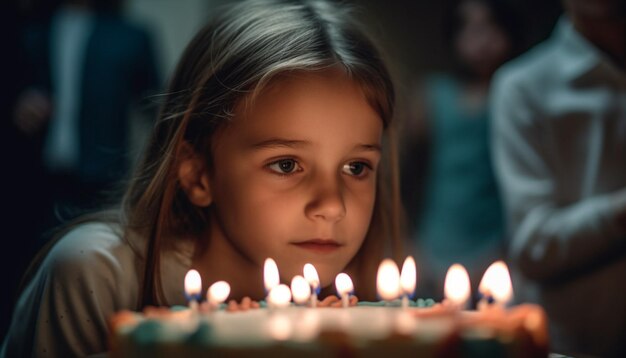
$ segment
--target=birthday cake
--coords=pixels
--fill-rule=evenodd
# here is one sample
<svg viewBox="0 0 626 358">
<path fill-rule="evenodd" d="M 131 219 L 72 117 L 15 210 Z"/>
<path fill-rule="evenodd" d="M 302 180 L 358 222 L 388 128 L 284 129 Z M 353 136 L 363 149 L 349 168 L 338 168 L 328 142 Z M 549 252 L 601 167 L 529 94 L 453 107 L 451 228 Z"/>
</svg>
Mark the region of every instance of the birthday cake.
<svg viewBox="0 0 626 358">
<path fill-rule="evenodd" d="M 324 356 L 377 357 L 385 356 L 438 357 L 547 357 L 548 343 L 546 317 L 542 309 L 533 305 L 521 305 L 510 309 L 494 308 L 481 311 L 462 311 L 446 308 L 439 304 L 431 307 L 415 307 L 415 301 L 409 308 L 391 307 L 387 304 L 361 302 L 356 307 L 342 308 L 314 308 L 291 306 L 278 309 L 262 308 L 239 312 L 220 310 L 204 313 L 188 309 L 149 310 L 142 313 L 126 311 L 120 312 L 111 318 L 110 347 L 111 357 L 198 357 L 207 355 L 241 357 L 252 356 Z"/>
</svg>

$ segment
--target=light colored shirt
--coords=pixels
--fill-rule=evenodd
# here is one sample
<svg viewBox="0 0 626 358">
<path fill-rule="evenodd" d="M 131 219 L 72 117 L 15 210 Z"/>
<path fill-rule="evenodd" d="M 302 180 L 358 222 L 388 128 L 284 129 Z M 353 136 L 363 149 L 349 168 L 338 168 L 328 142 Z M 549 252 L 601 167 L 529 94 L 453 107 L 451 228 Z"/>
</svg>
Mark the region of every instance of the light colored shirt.
<svg viewBox="0 0 626 358">
<path fill-rule="evenodd" d="M 509 227 L 514 290 L 517 301 L 537 302 L 545 307 L 549 317 L 553 350 L 559 352 L 576 352 L 604 356 L 623 356 L 626 352 L 626 228 L 617 222 L 617 214 L 625 212 L 626 178 L 626 74 L 574 29 L 570 21 L 564 17 L 559 22 L 551 38 L 520 58 L 504 66 L 494 77 L 492 109 L 493 127 L 492 134 L 495 165 L 503 195 Z"/>
<path fill-rule="evenodd" d="M 91 355 L 107 351 L 108 319 L 114 313 L 121 310 L 137 310 L 143 273 L 145 242 L 140 237 L 123 238 L 118 226 L 100 223 L 88 223 L 77 227 L 64 236 L 50 251 L 35 275 L 20 296 L 13 314 L 12 322 L 0 352 L 1 357 L 66 357 Z M 185 304 L 184 291 L 184 276 L 191 265 L 192 245 L 188 242 L 173 250 L 167 250 L 162 254 L 160 271 L 164 297 L 168 304 Z"/>
<path fill-rule="evenodd" d="M 66 7 L 60 9 L 52 18 L 50 46 L 51 72 L 55 105 L 44 147 L 44 162 L 48 168 L 54 171 L 66 170 L 71 172 L 78 165 L 80 145 L 79 140 L 79 123 L 83 67 L 88 45 L 94 22 L 93 15 L 90 11 L 71 7 Z"/>
</svg>

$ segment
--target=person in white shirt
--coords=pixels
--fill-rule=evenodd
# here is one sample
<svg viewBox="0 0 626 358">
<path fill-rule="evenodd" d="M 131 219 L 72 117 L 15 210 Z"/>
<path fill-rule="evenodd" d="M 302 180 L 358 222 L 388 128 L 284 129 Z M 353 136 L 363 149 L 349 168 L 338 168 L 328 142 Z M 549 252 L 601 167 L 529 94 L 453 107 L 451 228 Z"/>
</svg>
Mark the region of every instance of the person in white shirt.
<svg viewBox="0 0 626 358">
<path fill-rule="evenodd" d="M 492 113 L 493 156 L 501 190 L 504 197 L 510 237 L 509 252 L 512 262 L 516 300 L 541 303 L 549 314 L 552 349 L 556 352 L 610 356 L 626 356 L 626 189 L 626 14 L 623 1 L 596 2 L 577 0 L 564 0 L 566 13 L 560 20 L 551 38 L 528 53 L 500 68 L 494 79 Z"/>
<path fill-rule="evenodd" d="M 145 125 L 150 124 L 157 108 L 153 95 L 160 88 L 156 57 L 152 37 L 146 27 L 122 16 L 122 1 L 100 0 L 63 0 L 50 15 L 27 25 L 21 38 L 26 66 L 23 82 L 24 86 L 15 105 L 13 120 L 17 129 L 31 141 L 39 155 L 42 175 L 36 189 L 41 189 L 38 205 L 41 210 L 41 230 L 46 230 L 85 211 L 97 209 L 98 197 L 105 197 L 123 180 L 127 179 L 133 156 L 132 149 L 140 146 L 131 141 L 133 123 L 139 121 Z"/>
</svg>

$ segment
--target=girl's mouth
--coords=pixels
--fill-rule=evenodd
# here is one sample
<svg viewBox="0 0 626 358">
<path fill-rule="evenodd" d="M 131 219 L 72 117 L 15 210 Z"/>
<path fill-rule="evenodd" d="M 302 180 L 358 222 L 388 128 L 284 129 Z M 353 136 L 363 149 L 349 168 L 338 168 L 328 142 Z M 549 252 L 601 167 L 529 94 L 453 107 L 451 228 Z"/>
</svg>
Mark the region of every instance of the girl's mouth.
<svg viewBox="0 0 626 358">
<path fill-rule="evenodd" d="M 335 241 L 331 239 L 313 239 L 304 241 L 292 243 L 292 245 L 296 246 L 303 249 L 318 253 L 330 253 L 334 252 L 339 249 L 342 245 Z"/>
</svg>

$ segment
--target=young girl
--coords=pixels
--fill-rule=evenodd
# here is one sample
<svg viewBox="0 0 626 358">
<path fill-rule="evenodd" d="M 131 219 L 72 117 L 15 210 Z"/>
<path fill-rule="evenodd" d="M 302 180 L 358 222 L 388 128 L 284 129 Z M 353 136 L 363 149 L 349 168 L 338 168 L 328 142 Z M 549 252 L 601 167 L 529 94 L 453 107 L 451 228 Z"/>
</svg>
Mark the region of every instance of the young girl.
<svg viewBox="0 0 626 358">
<path fill-rule="evenodd" d="M 516 14 L 507 2 L 496 0 L 454 0 L 446 14 L 446 38 L 450 46 L 450 57 L 457 63 L 453 72 L 430 75 L 413 98 L 416 112 L 410 129 L 403 130 L 408 145 L 419 145 L 427 151 L 407 147 L 406 173 L 414 172 L 414 177 L 405 176 L 405 183 L 415 183 L 417 178 L 426 177 L 423 200 L 414 202 L 409 216 L 413 220 L 421 270 L 420 291 L 422 296 L 442 299 L 447 269 L 456 261 L 467 268 L 473 288 L 471 292 L 478 292 L 478 285 L 487 267 L 504 256 L 504 221 L 498 188 L 491 162 L 489 128 L 489 82 L 495 70 L 507 60 L 517 54 L 521 44 L 521 36 Z M 417 169 L 415 157 L 421 153 L 428 154 L 425 168 Z M 408 185 L 404 188 L 409 192 L 417 187 Z M 430 143 L 426 149 L 423 143 Z"/>
<path fill-rule="evenodd" d="M 187 48 L 172 78 L 162 111 L 144 156 L 127 190 L 120 209 L 86 217 L 69 227 L 40 263 L 20 295 L 13 322 L 2 349 L 3 355 L 85 355 L 106 351 L 107 317 L 121 309 L 139 310 L 148 305 L 186 304 L 183 289 L 184 274 L 192 267 L 200 272 L 205 288 L 217 279 L 230 282 L 232 299 L 263 299 L 263 261 L 268 257 L 276 259 L 284 283 L 301 272 L 308 261 L 317 268 L 325 295 L 332 294 L 334 277 L 344 270 L 353 277 L 358 296 L 374 300 L 375 270 L 383 255 L 399 255 L 397 212 L 386 202 L 397 197 L 392 177 L 383 175 L 383 147 L 392 142 L 386 138 L 392 116 L 394 93 L 388 73 L 376 49 L 343 7 L 321 1 L 245 1 L 225 12 L 198 33 Z"/>
</svg>

